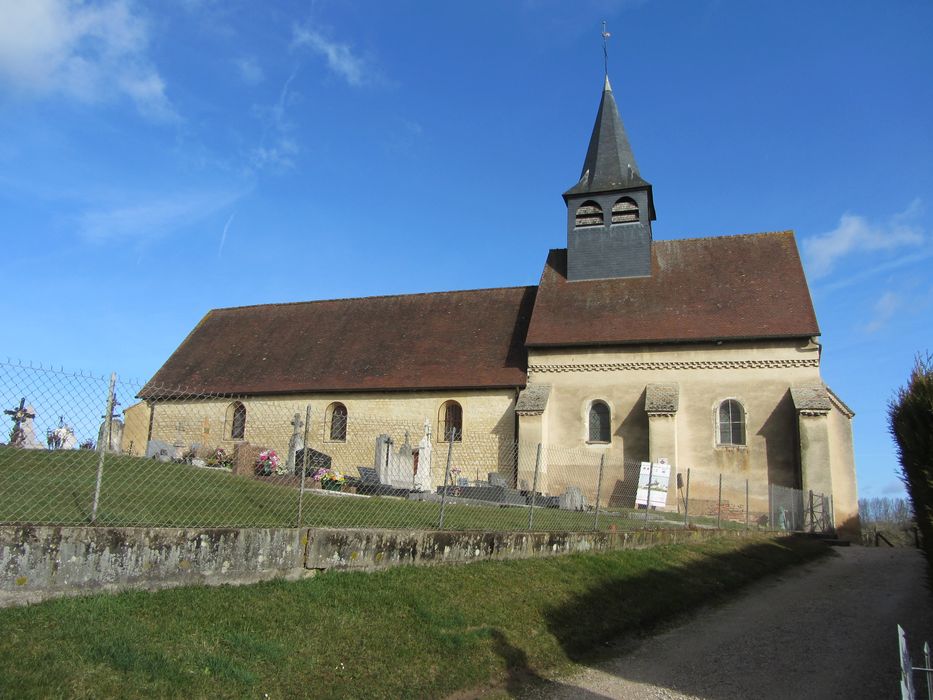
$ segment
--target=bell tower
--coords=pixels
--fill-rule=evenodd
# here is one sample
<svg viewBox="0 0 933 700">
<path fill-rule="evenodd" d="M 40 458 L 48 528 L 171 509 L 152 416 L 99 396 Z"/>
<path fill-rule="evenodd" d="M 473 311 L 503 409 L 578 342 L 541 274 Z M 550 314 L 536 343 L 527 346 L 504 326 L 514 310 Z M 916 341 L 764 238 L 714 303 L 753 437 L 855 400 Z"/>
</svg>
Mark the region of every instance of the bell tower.
<svg viewBox="0 0 933 700">
<path fill-rule="evenodd" d="M 579 181 L 562 195 L 568 207 L 567 230 L 567 280 L 574 281 L 626 277 L 651 276 L 651 221 L 656 219 L 651 184 L 641 177 L 619 113 L 607 74 L 598 112 Z"/>
</svg>

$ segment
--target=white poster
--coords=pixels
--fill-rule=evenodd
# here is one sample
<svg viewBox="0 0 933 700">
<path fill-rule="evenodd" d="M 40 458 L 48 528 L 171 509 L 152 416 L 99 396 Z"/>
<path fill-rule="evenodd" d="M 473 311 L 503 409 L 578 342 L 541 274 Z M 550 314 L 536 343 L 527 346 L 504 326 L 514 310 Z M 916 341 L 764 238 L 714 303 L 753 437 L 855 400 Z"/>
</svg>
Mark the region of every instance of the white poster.
<svg viewBox="0 0 933 700">
<path fill-rule="evenodd" d="M 668 488 L 670 480 L 671 468 L 666 458 L 660 458 L 657 463 L 641 462 L 639 481 L 636 496 L 636 506 L 647 506 L 649 497 L 649 482 L 650 484 L 650 506 L 654 508 L 662 508 L 666 505 Z"/>
</svg>

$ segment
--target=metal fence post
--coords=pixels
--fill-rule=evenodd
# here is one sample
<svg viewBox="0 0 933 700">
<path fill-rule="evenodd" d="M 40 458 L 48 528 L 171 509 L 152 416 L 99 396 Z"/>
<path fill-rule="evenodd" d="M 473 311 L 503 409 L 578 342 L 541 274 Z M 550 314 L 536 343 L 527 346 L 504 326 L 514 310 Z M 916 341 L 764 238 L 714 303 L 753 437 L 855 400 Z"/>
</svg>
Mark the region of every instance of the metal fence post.
<svg viewBox="0 0 933 700">
<path fill-rule="evenodd" d="M 646 513 L 645 518 L 644 529 L 647 529 L 649 519 L 651 503 L 651 488 L 653 476 L 653 461 L 649 465 L 649 477 L 647 487 Z"/>
<path fill-rule="evenodd" d="M 105 428 L 103 432 L 104 444 L 98 444 L 98 461 L 95 488 L 90 522 L 95 525 L 99 504 L 103 472 L 105 457 L 105 453 L 110 447 L 111 441 L 112 419 L 115 397 L 115 393 L 116 373 L 112 373 L 110 380 L 104 422 Z"/>
<path fill-rule="evenodd" d="M 808 505 L 809 519 L 809 529 L 811 533 L 815 531 L 815 523 L 813 499 L 814 494 L 812 489 L 809 489 L 809 501 Z"/>
<path fill-rule="evenodd" d="M 746 522 L 746 530 L 750 529 L 749 528 L 749 482 L 746 478 L 746 490 L 745 488 L 746 494 L 745 504 Z"/>
<path fill-rule="evenodd" d="M 303 503 L 303 496 L 305 489 L 305 483 L 306 473 L 308 469 L 308 455 L 310 450 L 309 445 L 309 438 L 311 415 L 311 405 L 309 404 L 306 409 L 305 427 L 303 444 L 304 444 L 301 470 L 298 509 L 297 527 L 302 527 Z"/>
<path fill-rule="evenodd" d="M 933 700 L 933 675 L 931 663 L 931 654 L 929 642 L 925 640 L 923 649 L 926 685 L 927 689 L 928 700 Z"/>
<path fill-rule="evenodd" d="M 719 479 L 718 499 L 717 518 L 717 529 L 721 529 L 721 519 L 722 497 L 722 475 L 720 472 Z"/>
<path fill-rule="evenodd" d="M 528 526 L 529 532 L 533 527 L 533 519 L 534 505 L 536 498 L 536 493 L 542 450 L 542 444 L 538 443 L 537 447 L 533 480 L 532 489 L 529 501 Z"/>
<path fill-rule="evenodd" d="M 448 447 L 448 451 L 445 470 L 444 487 L 442 493 L 438 529 L 443 529 L 445 512 L 446 500 L 450 472 L 452 460 L 452 456 L 455 433 L 455 428 L 451 428 L 448 438 L 449 442 Z"/>
<path fill-rule="evenodd" d="M 598 524 L 599 516 L 599 507 L 604 464 L 605 458 L 605 453 L 600 458 L 595 503 L 594 530 L 598 530 L 599 528 Z"/>
<path fill-rule="evenodd" d="M 684 525 L 686 528 L 689 524 L 688 520 L 689 504 L 690 476 L 690 468 L 687 468 L 686 489 L 685 499 L 684 506 Z"/>
<path fill-rule="evenodd" d="M 769 481 L 768 486 L 768 526 L 769 530 L 773 531 L 775 530 L 774 521 L 773 488 L 773 486 Z"/>
</svg>

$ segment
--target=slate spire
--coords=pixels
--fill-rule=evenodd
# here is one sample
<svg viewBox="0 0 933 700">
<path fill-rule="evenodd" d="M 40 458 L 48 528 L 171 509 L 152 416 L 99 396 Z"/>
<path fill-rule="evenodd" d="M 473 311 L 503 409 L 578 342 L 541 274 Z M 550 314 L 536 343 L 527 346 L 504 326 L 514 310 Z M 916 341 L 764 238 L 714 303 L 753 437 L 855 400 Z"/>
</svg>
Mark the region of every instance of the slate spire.
<svg viewBox="0 0 933 700">
<path fill-rule="evenodd" d="M 650 186 L 641 176 L 614 97 L 608 75 L 607 74 L 601 100 L 582 170 L 579 182 L 565 193 L 565 197 L 588 193 L 594 193 Z"/>
<path fill-rule="evenodd" d="M 656 219 L 651 184 L 641 177 L 607 76 L 579 182 L 563 194 L 567 209 L 567 280 L 574 281 L 651 276 L 652 221 Z"/>
</svg>

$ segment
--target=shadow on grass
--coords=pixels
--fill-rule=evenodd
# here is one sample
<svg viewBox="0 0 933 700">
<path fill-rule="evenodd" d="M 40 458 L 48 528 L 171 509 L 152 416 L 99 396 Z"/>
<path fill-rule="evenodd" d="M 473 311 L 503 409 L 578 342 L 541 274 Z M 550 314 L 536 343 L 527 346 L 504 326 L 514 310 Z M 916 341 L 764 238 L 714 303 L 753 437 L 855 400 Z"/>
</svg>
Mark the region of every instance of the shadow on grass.
<svg viewBox="0 0 933 700">
<path fill-rule="evenodd" d="M 551 681 L 541 676 L 532 669 L 525 651 L 509 642 L 505 634 L 497 628 L 493 628 L 488 632 L 493 644 L 493 651 L 502 658 L 505 663 L 507 676 L 503 685 L 507 693 L 512 697 L 517 697 L 526 693 L 533 688 L 546 686 L 552 690 L 563 685 L 557 682 Z M 573 694 L 575 698 L 581 698 L 585 700 L 602 700 L 606 697 L 581 689 L 574 689 Z"/>
<path fill-rule="evenodd" d="M 791 537 L 775 541 L 752 543 L 741 549 L 700 557 L 673 569 L 658 567 L 632 577 L 615 574 L 560 605 L 544 611 L 547 625 L 568 658 L 576 662 L 594 661 L 606 656 L 606 649 L 622 638 L 653 631 L 709 604 L 724 601 L 740 588 L 791 566 L 813 560 L 827 553 L 827 548 L 822 542 Z M 721 697 L 706 682 L 711 674 L 699 674 L 691 688 L 688 674 L 660 664 L 650 672 L 628 680 L 652 683 L 710 699 Z M 769 640 L 756 637 L 756 642 L 766 646 Z M 680 667 L 695 661 L 686 657 Z"/>
</svg>

